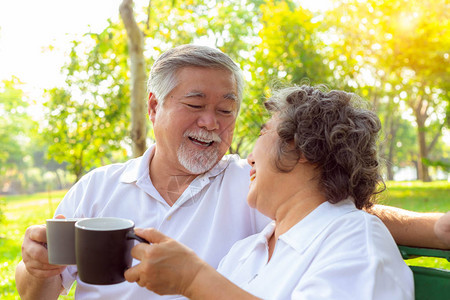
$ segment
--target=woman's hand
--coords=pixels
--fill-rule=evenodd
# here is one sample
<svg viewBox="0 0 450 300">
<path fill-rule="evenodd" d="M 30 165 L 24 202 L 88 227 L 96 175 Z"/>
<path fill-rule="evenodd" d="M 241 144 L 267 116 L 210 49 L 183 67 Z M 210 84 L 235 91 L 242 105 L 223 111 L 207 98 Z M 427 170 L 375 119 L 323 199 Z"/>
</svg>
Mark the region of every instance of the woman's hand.
<svg viewBox="0 0 450 300">
<path fill-rule="evenodd" d="M 130 282 L 135 282 L 139 285 L 153 291 L 158 294 L 162 295 L 173 294 L 181 294 L 185 295 L 188 293 L 192 283 L 199 272 L 204 268 L 208 271 L 208 265 L 195 254 L 192 250 L 178 242 L 166 236 L 157 230 L 151 228 L 149 229 L 135 229 L 136 234 L 150 242 L 150 245 L 142 243 L 138 244 L 132 249 L 131 254 L 135 259 L 141 260 L 139 264 L 129 269 L 125 273 L 125 279 Z"/>
</svg>

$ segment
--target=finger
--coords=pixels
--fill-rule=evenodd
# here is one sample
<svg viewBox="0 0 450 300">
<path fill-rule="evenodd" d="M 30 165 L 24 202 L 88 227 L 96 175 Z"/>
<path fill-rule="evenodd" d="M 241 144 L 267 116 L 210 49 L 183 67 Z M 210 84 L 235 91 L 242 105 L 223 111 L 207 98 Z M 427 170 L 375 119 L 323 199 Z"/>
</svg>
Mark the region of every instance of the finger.
<svg viewBox="0 0 450 300">
<path fill-rule="evenodd" d="M 149 255 L 151 245 L 143 243 L 139 243 L 131 249 L 131 256 L 136 259 L 142 261 L 144 257 Z"/>
<path fill-rule="evenodd" d="M 44 278 L 55 275 L 60 274 L 64 270 L 65 266 L 50 265 L 48 261 L 47 249 L 40 244 L 32 241 L 29 241 L 23 248 L 22 255 L 23 261 L 29 273 L 35 276 Z"/>
<path fill-rule="evenodd" d="M 137 235 L 145 239 L 150 243 L 161 243 L 170 240 L 170 238 L 163 234 L 159 231 L 153 228 L 141 229 L 143 228 L 136 228 L 135 231 L 136 235 Z"/>
<path fill-rule="evenodd" d="M 44 225 L 36 225 L 29 227 L 26 232 L 26 236 L 27 236 L 33 241 L 40 243 L 45 243 L 47 242 L 46 231 L 46 226 Z"/>
<path fill-rule="evenodd" d="M 125 271 L 124 275 L 125 279 L 129 282 L 135 282 L 139 281 L 139 269 L 138 271 L 139 265 L 132 267 Z"/>
<path fill-rule="evenodd" d="M 24 262 L 33 261 L 37 264 L 48 264 L 48 252 L 45 246 L 41 243 L 30 240 L 29 241 L 29 242 L 24 243 L 22 249 L 23 255 Z"/>
<path fill-rule="evenodd" d="M 28 265 L 26 265 L 27 271 L 34 276 L 40 278 L 46 278 L 55 276 L 60 274 L 64 271 L 65 267 L 66 266 L 54 266 L 53 268 L 47 269 L 43 269 L 41 268 Z"/>
<path fill-rule="evenodd" d="M 47 262 L 37 259 L 35 260 L 30 260 L 27 262 L 26 263 L 27 268 L 32 269 L 38 270 L 46 272 L 50 272 L 56 270 L 61 270 L 65 268 L 65 266 L 56 265 L 52 265 Z"/>
<path fill-rule="evenodd" d="M 64 215 L 60 214 L 59 214 L 55 216 L 55 219 L 66 219 Z"/>
</svg>

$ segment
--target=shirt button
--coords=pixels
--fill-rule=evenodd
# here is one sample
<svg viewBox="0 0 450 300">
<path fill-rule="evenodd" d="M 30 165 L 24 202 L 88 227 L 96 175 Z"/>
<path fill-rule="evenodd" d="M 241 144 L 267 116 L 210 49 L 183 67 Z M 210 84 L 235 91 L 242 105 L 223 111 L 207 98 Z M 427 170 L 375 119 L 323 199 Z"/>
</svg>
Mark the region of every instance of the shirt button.
<svg viewBox="0 0 450 300">
<path fill-rule="evenodd" d="M 165 219 L 168 221 L 170 221 L 172 217 L 172 215 L 168 217 Z"/>
</svg>

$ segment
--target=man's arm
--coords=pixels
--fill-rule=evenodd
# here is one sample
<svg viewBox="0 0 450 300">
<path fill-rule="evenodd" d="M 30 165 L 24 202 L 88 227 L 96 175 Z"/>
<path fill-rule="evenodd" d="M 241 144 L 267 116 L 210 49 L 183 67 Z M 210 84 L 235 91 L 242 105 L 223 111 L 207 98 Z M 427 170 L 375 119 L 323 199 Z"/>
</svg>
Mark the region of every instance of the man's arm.
<svg viewBox="0 0 450 300">
<path fill-rule="evenodd" d="M 394 207 L 382 205 L 375 205 L 367 211 L 379 217 L 387 227 L 394 238 L 397 244 L 402 245 L 429 248 L 436 248 L 445 249 L 449 248 L 435 233 L 434 228 L 435 224 L 440 217 L 443 216 L 443 213 L 420 213 Z"/>
<path fill-rule="evenodd" d="M 434 227 L 434 230 L 437 237 L 449 248 L 450 248 L 450 211 L 449 211 L 438 219 Z"/>
<path fill-rule="evenodd" d="M 61 276 L 59 275 L 47 278 L 39 278 L 32 275 L 28 272 L 22 260 L 18 265 L 16 269 L 15 279 L 16 281 L 16 286 L 20 296 L 22 300 L 29 299 L 57 299 L 63 289 L 62 284 Z"/>
<path fill-rule="evenodd" d="M 22 256 L 23 260 L 17 266 L 15 275 L 16 287 L 20 295 L 21 299 L 57 299 L 63 289 L 62 284 L 61 273 L 65 267 L 61 266 L 52 265 L 48 263 L 48 256 L 46 247 L 44 245 L 46 242 L 46 231 L 45 226 L 32 226 L 27 229 L 22 246 Z"/>
</svg>

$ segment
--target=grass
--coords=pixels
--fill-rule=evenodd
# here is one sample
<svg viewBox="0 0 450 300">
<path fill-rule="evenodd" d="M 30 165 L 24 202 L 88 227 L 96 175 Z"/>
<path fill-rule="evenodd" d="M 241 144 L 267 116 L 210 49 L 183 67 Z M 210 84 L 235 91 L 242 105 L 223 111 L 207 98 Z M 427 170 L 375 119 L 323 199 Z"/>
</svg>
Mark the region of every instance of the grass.
<svg viewBox="0 0 450 300">
<path fill-rule="evenodd" d="M 15 268 L 21 258 L 21 244 L 26 228 L 35 224 L 44 224 L 47 218 L 51 218 L 56 207 L 67 191 L 55 191 L 50 193 L 41 193 L 29 195 L 8 196 L 0 198 L 0 202 L 4 202 L 4 215 L 5 219 L 0 226 L 0 299 L 20 299 L 16 290 L 15 285 L 14 274 Z M 427 183 L 417 182 L 387 182 L 388 189 L 383 195 L 379 202 L 383 204 L 395 206 L 411 210 L 423 212 L 429 212 L 434 211 L 443 212 L 450 211 L 450 182 L 438 182 Z M 411 265 L 419 265 L 450 269 L 450 263 L 444 259 L 424 258 L 411 259 L 406 262 Z M 74 299 L 74 288 L 73 288 L 68 296 L 61 296 L 60 299 Z"/>
<path fill-rule="evenodd" d="M 417 181 L 403 182 L 394 182 L 392 181 L 387 183 L 387 190 L 381 194 L 379 203 L 399 207 L 410 210 L 420 212 L 443 212 L 450 211 L 450 182 L 444 181 L 440 181 L 425 183 Z"/>
<path fill-rule="evenodd" d="M 53 212 L 67 191 L 57 191 L 49 193 L 41 193 L 30 195 L 11 196 L 3 197 L 4 207 L 4 220 L 0 226 L 0 299 L 20 299 L 15 287 L 15 283 L 14 276 L 15 268 L 21 259 L 21 245 L 26 228 L 32 225 L 39 224 L 45 224 L 45 219 L 52 218 Z M 62 299 L 73 299 L 74 289 L 71 292 L 68 296 L 60 297 Z"/>
</svg>

